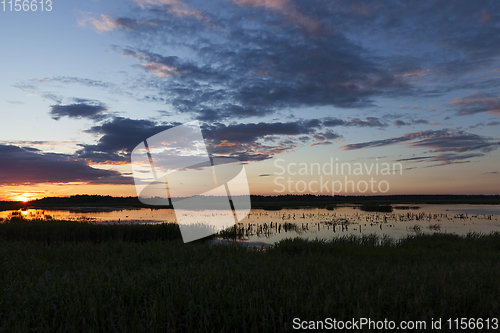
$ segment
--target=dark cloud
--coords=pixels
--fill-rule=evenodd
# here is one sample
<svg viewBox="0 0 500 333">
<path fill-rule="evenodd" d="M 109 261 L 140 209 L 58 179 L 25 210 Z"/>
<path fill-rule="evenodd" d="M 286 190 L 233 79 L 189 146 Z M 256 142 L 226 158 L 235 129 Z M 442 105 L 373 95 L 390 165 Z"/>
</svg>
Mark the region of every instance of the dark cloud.
<svg viewBox="0 0 500 333">
<path fill-rule="evenodd" d="M 421 132 L 409 133 L 399 137 L 341 146 L 343 150 L 353 150 L 367 148 L 380 147 L 399 143 L 408 142 L 409 147 L 414 147 L 431 148 L 433 152 L 447 152 L 451 151 L 458 152 L 463 152 L 477 150 L 484 152 L 491 151 L 498 148 L 500 142 L 490 139 L 484 137 L 479 135 L 467 133 L 462 131 L 457 132 L 455 131 L 450 132 L 445 129 L 441 130 L 435 131 L 430 130 Z"/>
<path fill-rule="evenodd" d="M 401 162 L 418 161 L 422 161 L 435 158 L 437 156 L 419 156 L 417 157 L 405 158 L 396 160 L 397 162 Z"/>
<path fill-rule="evenodd" d="M 345 126 L 349 126 L 370 127 L 384 127 L 389 126 L 385 123 L 381 122 L 379 118 L 373 117 L 368 117 L 367 119 L 363 121 L 363 120 L 356 118 L 351 118 L 349 121 L 345 123 Z"/>
<path fill-rule="evenodd" d="M 276 154 L 280 154 L 290 150 L 296 148 L 298 143 L 302 143 L 306 141 L 303 135 L 317 135 L 317 131 L 322 125 L 320 120 L 315 119 L 290 122 L 234 124 L 227 125 L 220 123 L 212 125 L 204 125 L 203 132 L 208 144 L 208 149 L 211 154 L 231 157 L 236 158 L 242 161 L 263 160 L 267 159 Z M 325 139 L 332 139 L 338 137 L 337 133 L 327 132 L 321 136 Z"/>
<path fill-rule="evenodd" d="M 420 140 L 410 144 L 411 147 L 420 147 L 431 148 L 435 152 L 447 152 L 451 151 L 458 152 L 464 152 L 476 150 L 487 152 L 497 149 L 500 144 L 500 142 L 489 139 L 479 135 L 462 132 L 453 132 L 451 133 L 436 135 L 425 137 Z"/>
<path fill-rule="evenodd" d="M 322 119 L 323 126 L 328 127 L 343 126 L 347 127 L 351 126 L 362 127 L 384 127 L 389 126 L 379 118 L 375 117 L 369 117 L 364 120 L 357 118 L 351 118 L 346 121 L 339 118 L 332 118 L 328 117 Z"/>
<path fill-rule="evenodd" d="M 400 126 L 411 125 L 411 122 L 405 122 L 401 120 L 395 120 L 394 123 L 396 126 Z"/>
<path fill-rule="evenodd" d="M 103 119 L 107 116 L 102 113 L 108 110 L 107 108 L 102 102 L 83 99 L 75 99 L 76 103 L 63 105 L 50 105 L 51 110 L 50 113 L 53 119 L 58 120 L 63 117 L 76 118 L 87 118 L 97 120 Z"/>
<path fill-rule="evenodd" d="M 440 154 L 433 156 L 423 156 L 410 158 L 400 159 L 396 161 L 401 162 L 437 162 L 437 164 L 429 165 L 425 167 L 431 167 L 447 165 L 452 164 L 462 163 L 466 163 L 471 162 L 471 159 L 484 156 L 484 154 L 480 153 L 456 154 L 452 153 L 443 153 L 445 154 Z"/>
<path fill-rule="evenodd" d="M 217 145 L 210 142 L 208 142 L 207 149 L 212 156 L 225 157 L 233 158 L 243 162 L 256 161 L 262 161 L 270 158 L 275 155 L 284 153 L 294 149 L 297 147 L 297 143 L 292 140 L 282 140 L 276 144 L 270 145 L 258 141 L 253 143 L 244 143 L 232 144 L 222 143 Z"/>
<path fill-rule="evenodd" d="M 382 140 L 378 140 L 360 143 L 352 144 L 341 146 L 342 150 L 355 150 L 359 149 L 368 148 L 380 147 L 398 143 L 405 142 L 421 138 L 431 136 L 443 135 L 448 132 L 445 130 L 436 131 L 428 130 L 422 132 L 408 133 L 400 137 L 390 138 Z"/>
<path fill-rule="evenodd" d="M 453 2 L 437 0 L 423 6 L 417 2 L 392 0 L 380 2 L 364 0 L 341 1 L 298 0 L 169 1 L 136 0 L 137 7 L 131 15 L 114 18 L 103 15 L 101 22 L 94 19 L 89 21 L 99 32 L 123 29 L 131 45 L 114 46 L 114 50 L 135 60 L 142 73 L 133 85 L 140 88 L 147 87 L 149 91 L 138 99 L 169 104 L 176 113 L 205 122 L 203 129 L 209 151 L 214 155 L 235 157 L 243 161 L 262 160 L 306 144 L 329 145 L 340 136 L 329 130 L 338 127 L 383 128 L 389 125 L 387 118 L 397 126 L 427 126 L 444 124 L 423 119 L 424 115 L 340 119 L 336 116 L 310 121 L 303 120 L 269 123 L 251 120 L 277 114 L 295 113 L 302 107 L 329 106 L 333 109 L 377 107 L 376 98 L 433 97 L 459 90 L 482 90 L 481 94 L 454 100 L 449 104 L 460 116 L 487 112 L 498 114 L 500 102 L 490 90 L 500 84 L 500 79 L 493 77 L 470 79 L 480 68 L 484 73 L 497 58 L 500 51 L 500 5 L 497 1 L 474 2 Z M 419 159 L 440 165 L 451 163 L 464 163 L 498 147 L 498 142 L 482 136 L 446 130 L 428 130 L 391 138 L 345 145 L 341 149 L 350 150 L 399 144 L 428 149 L 433 156 Z M 100 161 L 126 161 L 132 148 L 140 141 L 173 125 L 143 120 L 114 118 L 88 131 L 102 136 L 96 145 L 83 145 L 77 156 Z M 403 108 L 423 113 L 428 108 L 405 101 Z M 80 81 L 85 85 L 102 85 L 97 81 Z M 61 82 L 78 82 L 73 78 L 64 78 Z"/>
<path fill-rule="evenodd" d="M 401 69 L 403 75 L 416 78 L 422 77 L 427 73 L 427 69 L 444 74 L 459 76 L 469 71 L 494 61 L 500 50 L 500 28 L 497 23 L 500 16 L 500 4 L 493 0 L 481 2 L 449 2 L 445 0 L 437 0 L 422 6 L 416 2 L 404 2 L 395 0 L 380 2 L 374 2 L 366 0 L 330 3 L 320 12 L 324 19 L 337 24 L 342 31 L 351 31 L 351 35 L 372 39 L 385 40 L 379 47 L 392 47 L 391 52 L 406 57 L 392 59 L 393 67 Z M 310 10 L 314 10 L 315 5 L 310 5 Z"/>
<path fill-rule="evenodd" d="M 312 134 L 312 137 L 317 140 L 317 141 L 311 144 L 311 146 L 320 145 L 328 145 L 333 144 L 332 140 L 334 140 L 341 137 L 341 136 L 337 134 L 330 131 L 327 131 L 327 132 L 320 133 L 322 132 Z"/>
<path fill-rule="evenodd" d="M 345 125 L 346 122 L 344 120 L 337 118 L 324 118 L 322 123 L 323 123 L 324 126 L 329 127 L 341 126 Z"/>
<path fill-rule="evenodd" d="M 293 15 L 295 19 L 291 21 L 288 15 L 282 16 L 251 6 L 241 6 L 222 3 L 216 11 L 203 12 L 210 22 L 199 19 L 180 19 L 176 13 L 160 7 L 139 10 L 136 17 L 114 19 L 114 26 L 131 31 L 133 36 L 142 40 L 144 45 L 175 45 L 181 49 L 189 49 L 189 57 L 185 53 L 167 52 L 154 52 L 145 47 L 115 47 L 122 55 L 135 58 L 148 75 L 148 82 L 158 90 L 158 96 L 182 112 L 194 113 L 199 120 L 215 121 L 227 118 L 243 118 L 266 115 L 279 110 L 304 106 L 332 106 L 346 108 L 371 106 L 373 97 L 397 91 L 403 93 L 409 91 L 409 85 L 382 66 L 362 47 L 331 27 L 312 30 L 294 22 L 299 12 Z M 309 21 L 314 26 L 314 18 Z"/>
<path fill-rule="evenodd" d="M 500 6 L 496 1 L 451 3 L 444 0 L 438 0 L 423 6 L 418 3 L 396 1 L 376 2 L 365 0 L 327 2 L 318 0 L 263 1 L 259 0 L 158 2 L 136 0 L 138 6 L 131 15 L 117 18 L 102 16 L 102 22 L 91 21 L 92 25 L 102 31 L 122 29 L 136 42 L 135 46 L 114 47 L 123 55 L 135 58 L 147 75 L 136 84 L 153 88 L 157 93 L 142 96 L 144 100 L 162 101 L 171 105 L 178 111 L 192 114 L 202 121 L 215 122 L 230 118 L 258 117 L 303 106 L 333 106 L 339 108 L 371 107 L 376 97 L 437 96 L 459 89 L 499 86 L 491 80 L 449 80 L 493 63 L 500 51 L 500 28 L 497 23 L 500 17 Z M 425 81 L 433 80 L 432 84 L 420 84 Z"/>
<path fill-rule="evenodd" d="M 428 124 L 430 123 L 426 120 L 422 119 L 416 119 L 418 120 L 413 120 L 412 123 L 417 124 Z"/>
<path fill-rule="evenodd" d="M 299 120 L 291 122 L 259 123 L 237 123 L 229 124 L 219 123 L 202 125 L 202 132 L 206 141 L 208 152 L 214 156 L 222 156 L 236 158 L 242 161 L 264 160 L 276 154 L 280 154 L 295 148 L 314 137 L 318 142 L 315 144 L 325 144 L 341 136 L 331 131 L 321 131 L 323 123 L 319 118 L 310 120 Z M 114 117 L 113 119 L 92 127 L 87 132 L 101 136 L 95 145 L 79 145 L 83 148 L 76 152 L 76 156 L 100 163 L 125 162 L 129 161 L 131 152 L 139 143 L 156 134 L 179 124 L 180 123 L 161 123 L 150 120 L 137 120 L 120 117 Z"/>
<path fill-rule="evenodd" d="M 484 94 L 479 94 L 461 98 L 456 98 L 449 103 L 457 112 L 459 116 L 471 115 L 484 112 L 497 115 L 500 115 L 500 97 Z"/>
<path fill-rule="evenodd" d="M 0 145 L 0 159 L 2 162 L 0 165 L 0 184 L 5 185 L 17 185 L 47 183 L 58 183 L 83 182 L 93 184 L 133 184 L 132 179 L 124 177 L 117 171 L 96 169 L 89 166 L 83 161 L 76 158 L 70 155 L 49 153 L 44 153 L 36 148 L 23 148 L 11 145 Z"/>
<path fill-rule="evenodd" d="M 97 144 L 91 145 L 81 144 L 82 149 L 76 152 L 78 157 L 101 163 L 110 162 L 125 162 L 130 161 L 130 153 L 139 143 L 156 134 L 174 126 L 179 123 L 167 124 L 160 124 L 150 120 L 137 120 L 120 117 L 114 117 L 113 119 L 99 125 L 94 126 L 85 132 L 101 135 Z"/>
<path fill-rule="evenodd" d="M 314 138 L 321 141 L 331 140 L 336 139 L 340 137 L 341 136 L 337 134 L 329 131 L 328 132 L 318 133 L 316 133 L 312 135 L 313 137 Z"/>
<path fill-rule="evenodd" d="M 257 123 L 241 124 L 227 125 L 220 123 L 212 125 L 208 125 L 204 126 L 204 134 L 207 140 L 219 143 L 223 141 L 226 141 L 234 143 L 251 143 L 257 140 L 257 139 L 272 135 L 289 135 L 311 134 L 321 127 L 321 122 L 318 120 L 307 120 L 305 121 L 299 121 L 284 123 L 280 122 L 274 123 Z"/>
<path fill-rule="evenodd" d="M 398 126 L 405 126 L 417 124 L 432 125 L 444 125 L 443 123 L 439 122 L 429 122 L 428 120 L 422 119 L 415 119 L 406 122 L 398 119 L 394 121 L 394 125 Z"/>
</svg>

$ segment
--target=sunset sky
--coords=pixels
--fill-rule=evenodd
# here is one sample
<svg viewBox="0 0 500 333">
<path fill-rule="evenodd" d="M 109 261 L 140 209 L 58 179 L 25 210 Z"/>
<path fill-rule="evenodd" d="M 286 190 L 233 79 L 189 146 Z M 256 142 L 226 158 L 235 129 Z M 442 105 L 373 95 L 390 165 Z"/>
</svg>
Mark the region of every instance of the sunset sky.
<svg viewBox="0 0 500 333">
<path fill-rule="evenodd" d="M 168 128 L 195 120 L 199 120 L 210 155 L 236 158 L 245 165 L 251 194 L 280 194 L 279 176 L 293 181 L 344 180 L 346 175 L 311 174 L 281 175 L 281 166 L 293 165 L 290 170 L 295 173 L 301 164 L 354 163 L 402 165 L 401 173 L 374 176 L 391 184 L 386 194 L 500 194 L 500 88 L 500 1 L 412 1 L 228 0 L 201 1 L 159 0 L 92 0 L 88 1 L 53 0 L 51 12 L 0 11 L 0 187 L 0 201 L 80 194 L 136 196 L 129 153 L 138 143 Z M 353 181 L 369 181 L 372 175 L 348 175 Z"/>
</svg>

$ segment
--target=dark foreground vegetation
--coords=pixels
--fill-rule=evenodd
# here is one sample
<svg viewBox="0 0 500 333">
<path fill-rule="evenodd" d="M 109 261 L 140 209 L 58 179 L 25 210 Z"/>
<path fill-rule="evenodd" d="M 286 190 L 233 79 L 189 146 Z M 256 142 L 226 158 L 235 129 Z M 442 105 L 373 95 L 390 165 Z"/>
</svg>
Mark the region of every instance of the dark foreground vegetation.
<svg viewBox="0 0 500 333">
<path fill-rule="evenodd" d="M 292 330 L 292 320 L 357 319 L 364 317 L 374 320 L 428 320 L 436 318 L 495 318 L 500 312 L 500 234 L 459 236 L 446 234 L 424 235 L 409 237 L 399 242 L 374 236 L 340 238 L 330 242 L 308 241 L 297 239 L 283 241 L 267 251 L 249 250 L 238 246 L 212 245 L 206 241 L 183 244 L 175 225 L 103 226 L 64 221 L 28 221 L 14 219 L 0 224 L 0 332 L 56 331 L 67 332 L 144 332 L 167 331 L 200 332 L 275 332 Z"/>
</svg>

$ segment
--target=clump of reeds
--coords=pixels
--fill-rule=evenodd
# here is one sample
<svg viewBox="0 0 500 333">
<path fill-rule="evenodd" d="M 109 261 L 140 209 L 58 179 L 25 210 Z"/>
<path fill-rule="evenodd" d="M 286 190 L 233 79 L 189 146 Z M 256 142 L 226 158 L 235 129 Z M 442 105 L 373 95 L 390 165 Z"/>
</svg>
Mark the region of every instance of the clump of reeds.
<svg viewBox="0 0 500 333">
<path fill-rule="evenodd" d="M 441 229 L 441 225 L 438 223 L 434 223 L 436 224 L 430 224 L 428 227 L 429 230 L 436 231 L 440 231 Z"/>
</svg>

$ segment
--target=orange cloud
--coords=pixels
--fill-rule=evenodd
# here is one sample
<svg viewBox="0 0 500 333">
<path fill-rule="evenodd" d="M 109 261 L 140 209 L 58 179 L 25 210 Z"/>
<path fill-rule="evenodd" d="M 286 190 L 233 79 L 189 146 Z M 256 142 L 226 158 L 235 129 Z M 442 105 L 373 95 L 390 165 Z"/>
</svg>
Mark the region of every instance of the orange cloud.
<svg viewBox="0 0 500 333">
<path fill-rule="evenodd" d="M 241 6 L 248 7 L 248 6 L 257 7 L 264 7 L 268 8 L 275 9 L 282 11 L 290 7 L 289 0 L 233 0 L 233 2 Z"/>
<path fill-rule="evenodd" d="M 500 115 L 500 98 L 493 96 L 470 96 L 468 97 L 458 97 L 454 99 L 451 102 L 447 103 L 459 111 L 459 115 L 470 115 L 478 113 L 483 112 L 489 113 L 495 115 Z"/>
<path fill-rule="evenodd" d="M 101 14 L 101 16 L 100 20 L 95 18 L 95 17 L 90 16 L 89 13 L 86 13 L 85 17 L 79 20 L 78 24 L 81 26 L 91 25 L 96 31 L 100 33 L 103 32 L 108 32 L 114 30 L 117 26 L 117 25 L 113 19 L 109 16 L 104 14 Z"/>
<path fill-rule="evenodd" d="M 350 8 L 352 12 L 353 12 L 358 15 L 363 16 L 369 16 L 372 14 L 372 10 L 368 7 L 363 5 L 352 5 Z"/>
<path fill-rule="evenodd" d="M 316 34 L 320 31 L 321 25 L 312 19 L 305 15 L 301 13 L 291 4 L 289 0 L 231 0 L 236 4 L 242 7 L 263 7 L 280 12 L 283 15 L 291 22 L 295 24 L 303 27 L 310 33 Z"/>
<path fill-rule="evenodd" d="M 236 146 L 236 143 L 229 142 L 228 140 L 222 140 L 221 143 L 218 144 L 219 147 L 226 146 L 230 147 L 231 146 Z"/>
<path fill-rule="evenodd" d="M 425 69 L 427 70 L 424 70 L 412 72 L 400 74 L 393 75 L 396 77 L 406 77 L 421 76 L 425 76 L 428 74 L 426 73 L 432 71 L 429 69 Z"/>
<path fill-rule="evenodd" d="M 478 14 L 479 20 L 480 22 L 485 23 L 491 21 L 493 19 L 493 15 L 485 11 L 483 11 Z"/>
<path fill-rule="evenodd" d="M 142 8 L 149 8 L 153 6 L 168 6 L 168 12 L 178 16 L 184 17 L 193 16 L 200 20 L 204 21 L 206 20 L 204 16 L 201 12 L 190 9 L 192 8 L 187 4 L 177 0 L 134 0 L 134 2 Z"/>
<path fill-rule="evenodd" d="M 146 64 L 141 64 L 150 71 L 156 73 L 154 76 L 163 78 L 172 76 L 173 74 L 177 74 L 181 72 L 175 68 L 171 68 L 161 64 L 155 63 L 150 63 Z"/>
</svg>

